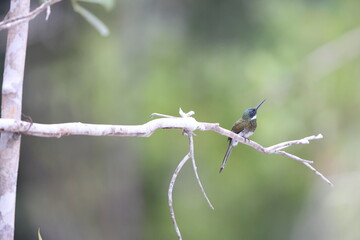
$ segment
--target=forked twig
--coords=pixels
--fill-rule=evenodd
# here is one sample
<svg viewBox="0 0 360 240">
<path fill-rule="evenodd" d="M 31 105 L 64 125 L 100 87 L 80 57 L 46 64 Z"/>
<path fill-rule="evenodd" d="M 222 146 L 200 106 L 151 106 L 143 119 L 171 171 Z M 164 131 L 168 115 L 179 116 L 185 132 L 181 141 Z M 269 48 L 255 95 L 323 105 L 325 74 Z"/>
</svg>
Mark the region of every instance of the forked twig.
<svg viewBox="0 0 360 240">
<path fill-rule="evenodd" d="M 214 210 L 214 208 L 206 194 L 206 193 L 203 187 L 198 174 L 194 154 L 194 148 L 193 135 L 194 135 L 192 131 L 184 131 L 183 133 L 188 136 L 189 142 L 189 151 L 181 161 L 178 165 L 173 174 L 170 183 L 168 191 L 168 201 L 170 212 L 171 217 L 175 230 L 176 233 L 179 239 L 180 240 L 182 239 L 182 237 L 177 223 L 173 206 L 173 200 L 172 195 L 175 182 L 178 175 L 183 166 L 187 161 L 190 157 L 192 160 L 192 162 L 195 175 L 202 192 L 206 200 L 210 207 Z M 185 113 L 180 109 L 179 113 L 180 113 L 181 117 L 185 118 L 189 117 L 194 114 L 193 112 Z M 158 115 L 165 116 L 162 114 L 153 114 L 151 115 L 160 116 Z M 166 116 L 171 118 L 173 116 L 170 116 L 166 115 Z"/>
<path fill-rule="evenodd" d="M 309 136 L 299 140 L 294 140 L 285 142 L 275 145 L 272 146 L 265 149 L 267 154 L 276 153 L 293 159 L 301 162 L 307 167 L 314 171 L 316 175 L 320 176 L 321 178 L 331 186 L 334 186 L 330 180 L 328 179 L 321 173 L 312 166 L 309 164 L 313 163 L 313 161 L 305 160 L 299 157 L 284 151 L 280 150 L 283 149 L 293 145 L 300 144 L 309 144 L 309 141 L 312 140 L 322 139 L 323 138 L 322 134 L 318 134 L 318 135 Z"/>
</svg>

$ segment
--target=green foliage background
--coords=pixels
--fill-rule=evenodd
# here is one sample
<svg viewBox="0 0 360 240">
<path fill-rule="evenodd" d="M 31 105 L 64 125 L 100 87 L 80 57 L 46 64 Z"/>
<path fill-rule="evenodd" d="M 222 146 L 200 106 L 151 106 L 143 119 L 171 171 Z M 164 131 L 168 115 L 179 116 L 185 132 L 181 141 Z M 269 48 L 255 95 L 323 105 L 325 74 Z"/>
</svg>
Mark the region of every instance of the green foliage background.
<svg viewBox="0 0 360 240">
<path fill-rule="evenodd" d="M 48 23 L 40 17 L 31 22 L 24 91 L 24 113 L 31 116 L 34 122 L 46 123 L 75 122 L 122 124 L 141 124 L 149 120 L 148 116 L 154 112 L 177 115 L 179 107 L 186 111 L 194 110 L 196 120 L 219 123 L 229 129 L 246 108 L 253 107 L 264 98 L 268 99 L 258 113 L 258 128 L 252 139 L 265 146 L 320 133 L 324 135 L 324 140 L 315 141 L 308 145 L 292 147 L 289 151 L 306 159 L 315 160 L 314 166 L 331 179 L 336 187 L 331 188 L 312 172 L 297 162 L 278 156 L 263 155 L 248 147 L 239 145 L 233 152 L 223 174 L 217 173 L 227 146 L 226 138 L 210 132 L 197 132 L 195 139 L 195 151 L 199 174 L 216 211 L 211 211 L 203 198 L 194 176 L 191 164 L 187 164 L 179 176 L 174 189 L 174 208 L 184 239 L 294 239 L 359 239 L 359 157 L 360 51 L 359 43 L 360 2 L 356 0 L 283 1 L 185 0 L 122 0 L 110 11 L 84 4 L 109 27 L 110 36 L 103 38 L 82 18 L 72 11 L 71 4 L 65 1 L 54 6 Z M 83 137 L 67 137 L 59 139 L 48 139 L 25 136 L 23 140 L 19 176 L 16 224 L 16 239 L 36 239 L 39 226 L 44 239 L 176 239 L 167 205 L 167 189 L 173 171 L 188 150 L 187 139 L 177 130 L 162 130 L 147 138 Z"/>
</svg>

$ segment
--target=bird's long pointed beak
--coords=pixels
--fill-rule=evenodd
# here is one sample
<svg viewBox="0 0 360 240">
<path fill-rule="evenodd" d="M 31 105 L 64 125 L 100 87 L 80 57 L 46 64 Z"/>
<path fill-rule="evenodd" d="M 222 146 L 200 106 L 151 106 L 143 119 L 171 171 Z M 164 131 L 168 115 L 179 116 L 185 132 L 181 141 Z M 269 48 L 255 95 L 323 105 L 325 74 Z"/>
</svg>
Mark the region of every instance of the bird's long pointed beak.
<svg viewBox="0 0 360 240">
<path fill-rule="evenodd" d="M 255 109 L 257 110 L 261 105 L 265 102 L 266 98 L 264 100 L 257 105 Z"/>
</svg>

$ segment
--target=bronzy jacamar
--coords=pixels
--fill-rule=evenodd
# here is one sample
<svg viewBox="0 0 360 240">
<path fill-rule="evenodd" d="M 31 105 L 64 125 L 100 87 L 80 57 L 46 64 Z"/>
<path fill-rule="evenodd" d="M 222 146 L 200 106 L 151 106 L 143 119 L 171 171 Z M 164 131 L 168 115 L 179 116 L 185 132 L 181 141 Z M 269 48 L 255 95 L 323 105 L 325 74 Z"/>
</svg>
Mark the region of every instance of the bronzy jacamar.
<svg viewBox="0 0 360 240">
<path fill-rule="evenodd" d="M 232 127 L 231 131 L 246 139 L 252 135 L 257 127 L 256 118 L 258 108 L 263 104 L 266 99 L 263 100 L 263 101 L 258 104 L 255 108 L 250 108 L 244 111 L 242 118 L 235 122 L 235 123 Z M 222 165 L 219 172 L 221 172 L 224 168 L 233 147 L 237 145 L 238 143 L 237 141 L 229 137 L 228 139 L 229 143 L 229 145 L 223 160 Z"/>
</svg>

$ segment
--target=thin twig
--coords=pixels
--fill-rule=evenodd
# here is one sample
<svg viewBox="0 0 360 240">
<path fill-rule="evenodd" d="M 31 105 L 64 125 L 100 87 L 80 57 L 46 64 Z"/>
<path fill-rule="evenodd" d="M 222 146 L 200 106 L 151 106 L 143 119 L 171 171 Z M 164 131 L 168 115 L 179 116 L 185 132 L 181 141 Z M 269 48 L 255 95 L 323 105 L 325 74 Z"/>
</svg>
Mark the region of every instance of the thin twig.
<svg viewBox="0 0 360 240">
<path fill-rule="evenodd" d="M 192 161 L 194 172 L 199 185 L 204 196 L 208 204 L 213 211 L 214 209 L 214 208 L 209 199 L 203 187 L 199 176 L 197 170 L 197 168 L 194 155 L 194 147 L 193 138 L 193 134 L 189 133 L 191 134 L 188 133 L 189 137 L 190 153 Z"/>
<path fill-rule="evenodd" d="M 25 15 L 18 17 L 11 18 L 11 17 L 0 22 L 0 31 L 4 29 L 7 29 L 13 26 L 23 22 L 32 20 L 33 19 L 39 14 L 44 11 L 47 10 L 46 20 L 48 19 L 50 12 L 50 6 L 58 2 L 63 1 L 61 0 L 51 0 L 47 1 L 42 4 L 34 10 Z"/>
<path fill-rule="evenodd" d="M 284 151 L 278 151 L 275 153 L 282 155 L 293 159 L 300 162 L 305 163 L 310 163 L 310 164 L 314 162 L 312 161 L 303 159 L 296 156 L 292 154 L 288 153 Z"/>
<path fill-rule="evenodd" d="M 153 113 L 148 117 L 151 118 L 152 118 L 156 116 L 157 117 L 172 118 L 177 118 L 174 116 L 168 115 L 157 113 Z"/>
<path fill-rule="evenodd" d="M 172 221 L 177 235 L 179 239 L 179 240 L 183 239 L 182 238 L 175 216 L 173 205 L 173 200 L 172 195 L 175 182 L 178 175 L 183 166 L 191 156 L 189 151 L 189 153 L 185 155 L 185 156 L 178 165 L 173 174 L 171 179 L 168 191 L 168 200 L 169 208 L 171 216 Z"/>
<path fill-rule="evenodd" d="M 334 186 L 332 182 L 329 180 L 321 173 L 308 163 L 304 162 L 302 163 L 313 171 L 319 176 L 326 182 L 331 186 L 333 187 Z"/>
</svg>

